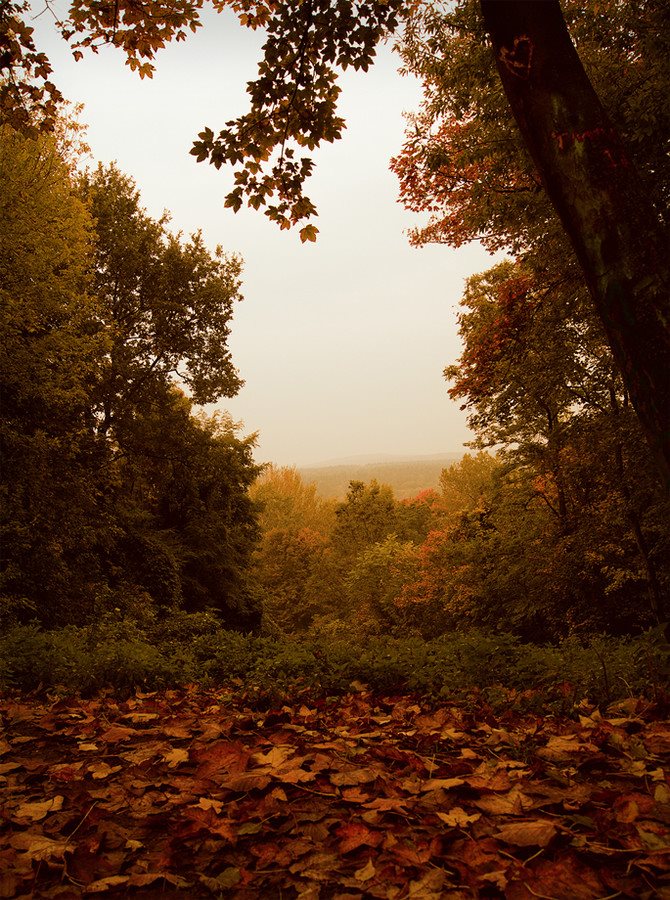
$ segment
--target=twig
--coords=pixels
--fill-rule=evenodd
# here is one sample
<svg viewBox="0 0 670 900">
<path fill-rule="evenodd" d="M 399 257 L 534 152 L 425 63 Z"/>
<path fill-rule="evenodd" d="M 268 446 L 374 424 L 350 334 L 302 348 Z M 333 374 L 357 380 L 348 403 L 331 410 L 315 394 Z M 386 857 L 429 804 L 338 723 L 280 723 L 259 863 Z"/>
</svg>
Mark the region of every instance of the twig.
<svg viewBox="0 0 670 900">
<path fill-rule="evenodd" d="M 92 811 L 97 804 L 96 800 L 89 808 L 75 828 L 70 835 L 66 838 L 66 842 L 71 840 L 77 832 L 81 827 L 86 819 Z"/>
</svg>

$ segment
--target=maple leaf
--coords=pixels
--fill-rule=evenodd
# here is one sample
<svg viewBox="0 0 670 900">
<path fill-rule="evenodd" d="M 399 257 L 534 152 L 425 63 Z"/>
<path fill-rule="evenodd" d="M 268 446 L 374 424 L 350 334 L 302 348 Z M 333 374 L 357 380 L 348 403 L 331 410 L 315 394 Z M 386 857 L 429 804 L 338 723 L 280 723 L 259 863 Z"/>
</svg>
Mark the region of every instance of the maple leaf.
<svg viewBox="0 0 670 900">
<path fill-rule="evenodd" d="M 453 807 L 448 813 L 440 812 L 437 813 L 439 819 L 447 825 L 451 827 L 464 827 L 473 822 L 478 821 L 481 817 L 481 813 L 469 814 L 460 807 Z"/>
<path fill-rule="evenodd" d="M 337 835 L 339 839 L 339 852 L 343 854 L 347 853 L 361 846 L 377 847 L 383 842 L 383 835 L 370 829 L 362 823 L 351 822 L 341 825 L 337 830 Z"/>
<path fill-rule="evenodd" d="M 664 768 L 647 765 L 643 737 L 664 733 L 661 723 L 638 722 L 633 736 L 644 758 L 631 760 L 620 750 L 606 754 L 588 749 L 581 736 L 588 731 L 594 747 L 616 728 L 591 711 L 579 734 L 567 730 L 575 724 L 555 717 L 540 727 L 507 714 L 503 729 L 488 708 L 467 718 L 423 711 L 405 698 L 347 698 L 320 708 L 309 729 L 290 730 L 295 719 L 305 722 L 300 705 L 256 709 L 252 701 L 228 694 L 225 707 L 211 692 L 195 690 L 135 699 L 132 712 L 170 708 L 169 725 L 135 729 L 123 742 L 122 766 L 115 765 L 100 737 L 120 713 L 112 698 L 70 708 L 64 703 L 50 711 L 42 748 L 36 746 L 32 719 L 24 713 L 14 724 L 5 776 L 10 815 L 0 839 L 0 864 L 10 870 L 0 878 L 0 897 L 55 890 L 65 859 L 69 875 L 83 885 L 81 892 L 123 894 L 140 889 L 258 896 L 347 894 L 439 900 L 450 895 L 453 871 L 459 891 L 528 899 L 533 893 L 568 900 L 607 895 L 619 891 L 633 897 L 658 888 L 670 866 L 666 803 L 670 798 Z M 528 727 L 562 758 L 551 760 L 506 757 L 507 748 L 521 746 Z M 462 732 L 457 753 L 418 754 L 434 741 L 455 721 Z M 40 778 L 58 779 L 61 801 L 37 799 L 35 786 Z M 50 763 L 15 756 L 25 734 L 34 750 L 43 749 Z M 183 728 L 191 738 L 188 749 L 171 747 L 167 729 Z M 425 714 L 425 731 L 407 724 Z M 585 758 L 598 760 L 598 770 L 579 765 Z M 381 739 L 368 730 L 373 712 Z M 96 734 L 99 750 L 82 750 Z M 523 866 L 536 847 L 543 856 Z M 528 812 L 546 808 L 547 819 Z M 220 739 L 223 733 L 240 735 L 236 740 Z M 571 834 L 571 848 L 558 836 Z M 381 709 L 393 709 L 392 716 L 377 715 Z M 19 809 L 31 812 L 32 818 L 17 816 Z M 630 768 L 640 762 L 640 775 Z"/>
<path fill-rule="evenodd" d="M 168 765 L 170 769 L 175 768 L 181 764 L 188 761 L 189 757 L 189 752 L 187 749 L 179 748 L 172 748 L 167 750 L 162 754 L 162 758 Z"/>
<path fill-rule="evenodd" d="M 480 798 L 474 801 L 474 805 L 482 811 L 497 815 L 521 815 L 533 806 L 533 802 L 530 798 L 523 794 L 519 787 L 515 787 L 506 794 Z"/>
<path fill-rule="evenodd" d="M 98 780 L 106 779 L 111 775 L 121 770 L 122 766 L 111 766 L 105 762 L 95 762 L 87 767 L 87 772 L 91 775 L 93 779 Z"/>
</svg>

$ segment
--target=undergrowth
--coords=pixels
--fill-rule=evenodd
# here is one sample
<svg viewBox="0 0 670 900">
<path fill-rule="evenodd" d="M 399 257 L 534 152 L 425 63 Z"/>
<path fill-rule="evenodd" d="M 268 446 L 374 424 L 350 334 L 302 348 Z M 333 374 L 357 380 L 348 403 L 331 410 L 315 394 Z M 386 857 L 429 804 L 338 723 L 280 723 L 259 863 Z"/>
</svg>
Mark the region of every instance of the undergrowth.
<svg viewBox="0 0 670 900">
<path fill-rule="evenodd" d="M 138 623 L 124 619 L 107 618 L 93 625 L 44 632 L 34 625 L 15 626 L 0 637 L 0 688 L 25 691 L 56 690 L 89 695 L 109 687 L 121 693 L 196 683 L 206 686 L 237 684 L 249 690 L 282 695 L 306 688 L 323 696 L 368 688 L 387 693 L 414 693 L 431 698 L 465 698 L 471 693 L 483 694 L 493 703 L 554 704 L 564 708 L 585 698 L 595 703 L 611 702 L 628 696 L 653 695 L 663 691 L 667 677 L 668 645 L 658 630 L 635 638 L 597 636 L 584 643 L 572 638 L 554 646 L 524 644 L 510 634 L 490 634 L 480 630 L 457 632 L 428 641 L 417 637 L 366 639 L 364 643 L 340 638 L 302 640 L 259 637 L 223 630 L 213 615 L 176 613 L 163 622 Z"/>
</svg>

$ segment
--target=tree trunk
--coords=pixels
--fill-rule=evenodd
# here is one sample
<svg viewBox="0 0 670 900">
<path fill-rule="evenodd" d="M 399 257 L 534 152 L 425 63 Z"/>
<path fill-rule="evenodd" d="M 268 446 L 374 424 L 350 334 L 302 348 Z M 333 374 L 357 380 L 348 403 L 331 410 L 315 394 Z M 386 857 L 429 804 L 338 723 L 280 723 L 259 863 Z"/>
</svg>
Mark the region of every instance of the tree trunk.
<svg viewBox="0 0 670 900">
<path fill-rule="evenodd" d="M 515 118 L 547 192 L 574 247 L 624 381 L 667 486 L 670 491 L 670 243 L 642 183 L 585 72 L 567 30 L 558 0 L 480 0 L 487 30 L 491 37 L 501 80 Z"/>
</svg>

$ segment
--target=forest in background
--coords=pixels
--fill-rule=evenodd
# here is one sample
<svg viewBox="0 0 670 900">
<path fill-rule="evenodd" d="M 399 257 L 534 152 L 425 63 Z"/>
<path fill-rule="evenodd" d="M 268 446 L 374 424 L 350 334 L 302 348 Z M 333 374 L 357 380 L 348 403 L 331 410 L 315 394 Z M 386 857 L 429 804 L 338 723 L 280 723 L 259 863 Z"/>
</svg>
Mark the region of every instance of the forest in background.
<svg viewBox="0 0 670 900">
<path fill-rule="evenodd" d="M 394 163 L 405 204 L 432 217 L 412 240 L 458 245 L 475 238 L 508 259 L 467 281 L 458 317 L 463 353 L 445 369 L 449 393 L 466 408 L 475 437 L 470 455 L 442 469 L 435 488 L 394 490 L 380 479 L 354 478 L 338 501 L 326 499 L 296 471 L 255 465 L 252 438 L 241 438 L 226 415 L 207 416 L 202 406 L 234 395 L 241 385 L 227 346 L 234 303 L 239 295 L 240 260 L 170 230 L 168 217 L 151 220 L 130 177 L 111 166 L 84 170 L 77 125 L 61 117 L 53 134 L 44 134 L 9 115 L 2 129 L 2 273 L 3 505 L 2 626 L 5 634 L 43 636 L 66 628 L 75 645 L 102 623 L 125 623 L 133 639 L 179 621 L 186 632 L 206 626 L 262 634 L 271 639 L 412 638 L 428 641 L 474 629 L 541 644 L 608 634 L 623 639 L 665 622 L 670 580 L 669 500 L 574 256 L 510 115 L 475 3 L 456 8 L 428 7 L 413 19 L 399 46 L 405 64 L 426 86 L 423 107 L 411 120 L 406 144 Z M 634 155 L 659 220 L 665 221 L 668 190 L 668 33 L 662 8 L 652 2 L 636 10 L 618 4 L 604 34 L 601 9 L 596 4 L 566 4 L 567 19 L 590 77 Z"/>
<path fill-rule="evenodd" d="M 564 0 L 562 6 L 579 54 L 613 121 L 606 129 L 579 128 L 580 116 L 600 108 L 578 91 L 552 108 L 572 129 L 546 134 L 546 117 L 514 124 L 501 85 L 525 86 L 548 59 L 552 78 L 590 88 L 573 54 L 552 54 L 564 32 L 559 3 L 487 0 L 440 3 L 230 0 L 243 24 L 267 26 L 268 39 L 248 115 L 200 136 L 195 155 L 240 166 L 226 204 L 238 209 L 244 198 L 284 228 L 310 217 L 315 209 L 301 191 L 313 161 L 286 153 L 340 136 L 333 63 L 368 68 L 379 37 L 406 15 L 400 47 L 405 66 L 422 80 L 426 97 L 395 163 L 405 204 L 430 216 L 413 240 L 460 244 L 477 238 L 508 259 L 466 283 L 459 318 L 462 352 L 445 370 L 449 393 L 467 409 L 474 438 L 468 455 L 443 467 L 435 486 L 401 497 L 381 478 L 352 479 L 344 496 L 329 500 L 295 469 L 255 464 L 253 445 L 225 414 L 207 415 L 205 405 L 234 395 L 241 383 L 226 345 L 240 282 L 240 261 L 147 215 L 133 180 L 113 166 L 85 167 L 77 124 L 64 118 L 47 59 L 32 44 L 22 0 L 0 5 L 0 142 L 0 385 L 1 389 L 0 778 L 0 896 L 77 898 L 92 894 L 199 897 L 372 897 L 384 900 L 492 897 L 573 900 L 668 897 L 670 838 L 667 609 L 670 589 L 670 506 L 651 415 L 665 425 L 668 335 L 660 293 L 668 256 L 654 255 L 666 230 L 670 184 L 670 8 L 665 0 Z M 112 38 L 144 77 L 154 52 L 197 19 L 200 4 L 74 1 L 70 35 L 78 49 Z M 554 184 L 576 160 L 583 191 L 571 205 L 593 217 L 566 229 L 590 243 L 608 291 L 593 283 L 594 258 L 578 265 L 537 171 Z M 493 61 L 510 18 L 528 25 Z M 638 345 L 640 297 L 647 299 L 649 344 Z M 536 142 L 544 136 L 557 164 L 550 173 Z M 602 316 L 603 298 L 625 318 Z"/>
<path fill-rule="evenodd" d="M 353 463 L 339 463 L 327 465 L 304 467 L 297 467 L 301 478 L 308 484 L 314 484 L 319 495 L 326 499 L 345 500 L 351 481 L 361 481 L 365 483 L 375 481 L 391 487 L 397 499 L 410 499 L 426 489 L 438 489 L 442 470 L 460 458 L 463 454 L 454 452 L 428 458 L 404 459 L 395 461 L 385 460 L 377 462 Z"/>
</svg>

